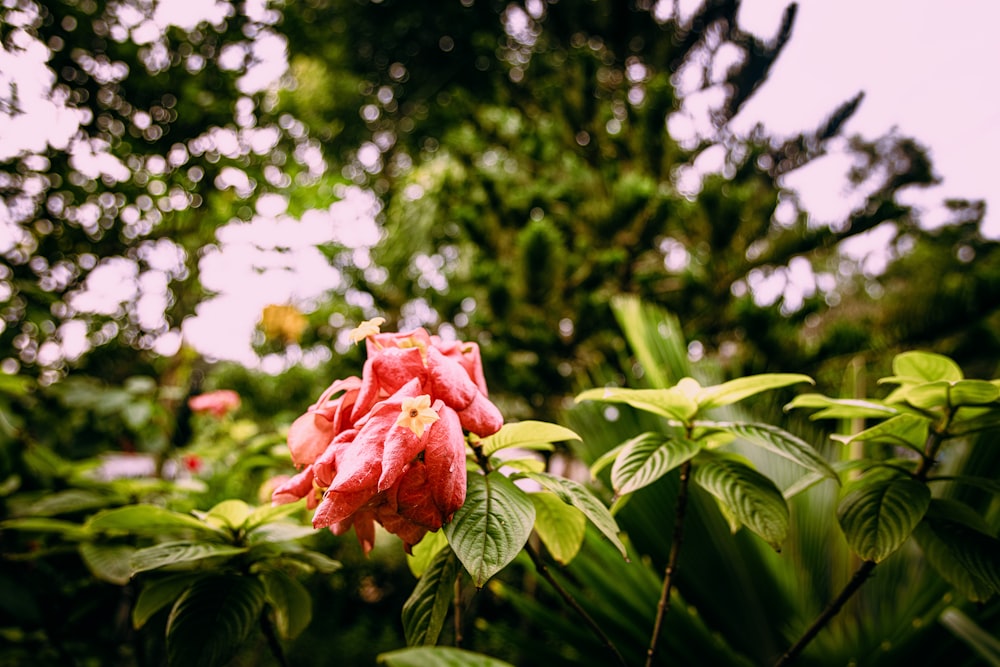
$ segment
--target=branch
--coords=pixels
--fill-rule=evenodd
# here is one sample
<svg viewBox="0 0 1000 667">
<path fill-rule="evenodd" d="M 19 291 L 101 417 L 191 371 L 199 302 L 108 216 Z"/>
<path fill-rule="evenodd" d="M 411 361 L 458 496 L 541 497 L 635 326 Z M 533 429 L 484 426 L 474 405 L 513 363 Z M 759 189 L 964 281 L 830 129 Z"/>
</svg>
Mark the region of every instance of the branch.
<svg viewBox="0 0 1000 667">
<path fill-rule="evenodd" d="M 670 593 L 673 582 L 673 577 L 677 570 L 685 517 L 691 466 L 690 460 L 681 465 L 680 472 L 680 483 L 675 514 L 675 520 L 670 553 L 664 575 L 664 579 L 649 647 L 647 651 L 646 667 L 651 667 L 656 650 L 664 618 L 670 607 Z"/>
<path fill-rule="evenodd" d="M 261 627 L 266 638 L 269 648 L 281 667 L 290 667 L 267 611 L 261 613 Z"/>
</svg>

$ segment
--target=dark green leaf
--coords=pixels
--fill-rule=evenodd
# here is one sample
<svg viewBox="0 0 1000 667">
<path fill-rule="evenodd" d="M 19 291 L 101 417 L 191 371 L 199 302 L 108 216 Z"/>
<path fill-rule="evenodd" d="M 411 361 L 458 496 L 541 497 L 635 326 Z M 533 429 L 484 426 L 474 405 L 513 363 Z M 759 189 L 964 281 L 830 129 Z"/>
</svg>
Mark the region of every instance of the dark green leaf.
<svg viewBox="0 0 1000 667">
<path fill-rule="evenodd" d="M 484 655 L 450 647 L 419 647 L 399 650 L 378 655 L 378 662 L 389 667 L 512 667 L 510 664 Z"/>
<path fill-rule="evenodd" d="M 688 439 L 667 437 L 657 433 L 645 433 L 626 441 L 611 469 L 611 484 L 618 495 L 628 494 L 651 484 L 696 455 L 701 449 L 701 444 Z"/>
<path fill-rule="evenodd" d="M 89 542 L 80 545 L 80 554 L 85 564 L 93 575 L 98 579 L 119 585 L 125 585 L 130 580 L 131 574 L 130 560 L 137 549 L 133 546 L 121 544 L 105 544 Z"/>
<path fill-rule="evenodd" d="M 265 603 L 265 592 L 263 584 L 257 578 L 228 574 L 202 578 L 186 589 L 171 610 L 166 629 L 167 649 L 170 667 L 221 667 L 231 660 L 258 622 Z"/>
<path fill-rule="evenodd" d="M 627 550 L 618 535 L 620 530 L 615 520 L 607 508 L 584 486 L 575 481 L 553 475 L 549 473 L 520 473 L 514 478 L 524 478 L 536 481 L 546 490 L 555 494 L 562 502 L 578 509 L 592 522 L 599 531 L 609 539 L 619 551 L 623 558 L 627 558 Z"/>
<path fill-rule="evenodd" d="M 490 578 L 506 566 L 517 554 L 526 542 L 534 524 L 535 509 L 527 495 L 507 478 L 495 471 L 485 476 L 469 473 L 466 499 L 463 505 L 455 514 L 452 520 L 444 529 L 449 542 L 479 589 Z"/>
<path fill-rule="evenodd" d="M 778 552 L 788 532 L 789 511 L 786 502 L 772 481 L 736 458 L 706 452 L 695 461 L 693 480 L 716 498 L 722 511 L 733 527 L 745 526 L 762 538 Z"/>
<path fill-rule="evenodd" d="M 481 440 L 480 444 L 486 456 L 502 449 L 513 447 L 525 448 L 534 445 L 542 445 L 569 440 L 580 440 L 580 436 L 568 428 L 545 422 L 528 420 L 526 421 L 504 424 L 500 431 Z"/>
<path fill-rule="evenodd" d="M 1000 541 L 988 533 L 989 528 L 985 521 L 968 506 L 951 500 L 933 499 L 924 517 L 914 532 L 914 536 L 928 561 L 945 579 L 973 601 L 983 602 L 1000 592 Z"/>
<path fill-rule="evenodd" d="M 162 609 L 173 604 L 186 588 L 205 575 L 200 573 L 182 573 L 151 580 L 145 582 L 133 608 L 132 615 L 132 624 L 135 629 L 140 629 L 155 614 Z"/>
<path fill-rule="evenodd" d="M 865 560 L 882 561 L 902 545 L 924 515 L 930 503 L 930 491 L 926 485 L 896 470 L 885 468 L 876 468 L 845 487 L 837 509 L 838 520 L 852 550 Z"/>
<path fill-rule="evenodd" d="M 762 392 L 804 382 L 814 384 L 813 380 L 808 375 L 781 373 L 774 373 L 748 376 L 739 378 L 717 385 L 702 388 L 696 398 L 700 411 L 707 410 L 735 403 Z"/>
<path fill-rule="evenodd" d="M 233 556 L 247 552 L 249 547 L 243 547 L 213 543 L 180 541 L 160 544 L 136 551 L 133 555 L 131 563 L 133 575 L 137 573 L 168 566 L 194 562 L 210 558 Z"/>
<path fill-rule="evenodd" d="M 446 618 L 450 602 L 454 596 L 454 588 L 456 579 L 460 572 L 459 560 L 451 548 L 443 548 L 436 553 L 429 566 L 418 581 L 416 587 L 402 608 L 402 620 L 406 641 L 408 646 L 432 645 L 436 644 Z"/>
<path fill-rule="evenodd" d="M 535 506 L 536 512 L 535 529 L 548 551 L 557 562 L 564 565 L 569 563 L 575 557 L 583 543 L 587 518 L 581 511 L 570 505 L 563 503 L 561 499 L 549 492 L 531 493 L 530 498 Z"/>
<path fill-rule="evenodd" d="M 769 424 L 742 422 L 698 422 L 698 426 L 720 430 L 733 434 L 796 463 L 811 471 L 831 479 L 840 480 L 831 467 L 810 444 L 783 429 Z"/>
<path fill-rule="evenodd" d="M 274 613 L 275 627 L 279 636 L 284 639 L 295 639 L 309 624 L 312 617 L 312 598 L 309 592 L 301 583 L 281 570 L 262 570 L 258 576 L 264 586 L 266 598 Z"/>
<path fill-rule="evenodd" d="M 976 623 L 956 607 L 948 607 L 939 615 L 939 621 L 955 635 L 964 642 L 983 659 L 985 663 L 993 667 L 1000 667 L 1000 640 L 993 634 Z"/>
</svg>

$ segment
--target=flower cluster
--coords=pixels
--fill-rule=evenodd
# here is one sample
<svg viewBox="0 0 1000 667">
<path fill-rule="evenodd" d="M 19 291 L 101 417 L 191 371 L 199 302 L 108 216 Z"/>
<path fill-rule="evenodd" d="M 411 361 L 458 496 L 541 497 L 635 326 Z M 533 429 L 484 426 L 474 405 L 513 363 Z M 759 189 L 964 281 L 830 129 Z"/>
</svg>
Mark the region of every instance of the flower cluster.
<svg viewBox="0 0 1000 667">
<path fill-rule="evenodd" d="M 429 531 L 438 530 L 464 502 L 466 490 L 465 431 L 484 437 L 499 431 L 504 419 L 495 405 L 489 400 L 478 347 L 475 343 L 447 342 L 420 329 L 404 334 L 379 333 L 380 318 L 360 325 L 352 334 L 355 341 L 366 340 L 367 357 L 362 376 L 336 380 L 290 428 L 287 440 L 293 461 L 302 471 L 274 490 L 272 500 L 277 505 L 306 497 L 308 508 L 315 509 L 313 527 L 327 527 L 339 535 L 353 527 L 366 554 L 374 545 L 376 522 L 401 538 L 407 551 Z"/>
</svg>

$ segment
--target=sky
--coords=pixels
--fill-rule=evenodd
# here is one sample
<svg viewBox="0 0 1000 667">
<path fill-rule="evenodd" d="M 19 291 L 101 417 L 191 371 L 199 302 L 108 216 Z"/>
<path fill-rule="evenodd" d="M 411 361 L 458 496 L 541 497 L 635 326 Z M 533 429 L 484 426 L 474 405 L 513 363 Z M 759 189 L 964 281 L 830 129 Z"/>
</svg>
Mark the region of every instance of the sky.
<svg viewBox="0 0 1000 667">
<path fill-rule="evenodd" d="M 817 127 L 834 108 L 863 90 L 867 96 L 844 130 L 872 139 L 894 128 L 927 146 L 941 185 L 907 194 L 904 200 L 923 209 L 926 221 L 941 220 L 940 205 L 946 198 L 987 199 L 985 234 L 1000 239 L 1000 191 L 994 159 L 1000 155 L 1000 95 L 993 84 L 995 63 L 1000 63 L 1000 41 L 993 35 L 1000 23 L 1000 3 L 995 0 L 954 0 L 946 5 L 928 0 L 801 0 L 792 36 L 765 83 L 733 122 L 736 130 L 747 129 L 759 122 L 777 136 Z M 289 220 L 280 202 L 261 202 L 254 224 L 265 240 L 248 244 L 248 227 L 219 229 L 220 251 L 207 258 L 202 267 L 207 287 L 218 290 L 220 296 L 205 303 L 185 325 L 184 335 L 205 354 L 255 365 L 249 338 L 264 303 L 316 298 L 339 281 L 313 246 L 300 248 L 304 259 L 292 263 L 301 270 L 290 271 L 288 266 L 271 266 L 259 254 L 268 247 L 268 238 L 308 232 L 302 241 L 345 240 L 346 230 L 364 229 L 369 239 L 356 242 L 359 248 L 374 239 L 370 213 L 373 201 L 354 191 L 348 201 L 302 220 Z M 54 78 L 50 70 L 45 76 L 28 75 L 18 78 L 21 95 L 38 100 L 31 113 L 11 118 L 0 113 L 0 157 L 44 148 L 43 127 L 50 146 L 68 150 L 83 164 L 101 158 L 101 146 L 75 146 L 71 140 L 76 120 L 59 102 L 44 99 Z M 794 187 L 815 219 L 841 220 L 855 202 L 845 193 L 846 156 L 833 154 L 795 176 Z M 740 17 L 741 26 L 766 37 L 776 33 L 786 2 L 778 0 L 744 0 Z M 156 22 L 182 25 L 199 11 L 222 12 L 225 5 L 194 0 L 168 0 L 158 5 Z M 884 232 L 855 240 L 851 250 L 856 256 L 878 259 L 885 245 Z M 794 288 L 796 271 L 805 283 L 814 278 L 798 264 L 789 270 L 784 281 L 773 282 L 772 293 Z M 0 49 L 0 84 L 5 85 L 18 73 L 9 53 Z M 23 55 L 36 71 L 46 60 L 45 49 L 32 47 Z M 0 246 L 17 241 L 17 228 L 0 223 Z M 240 271 L 256 264 L 274 270 L 256 273 L 257 280 L 242 280 Z M 106 172 L 122 172 L 124 165 L 108 163 L 94 168 Z M 681 8 L 697 5 L 700 0 L 681 0 Z M 120 288 L 123 281 L 106 280 L 111 287 Z M 247 344 L 234 346 L 232 341 L 245 339 Z M 267 71 L 271 81 L 281 72 Z M 167 346 L 180 342 L 175 334 Z"/>
</svg>

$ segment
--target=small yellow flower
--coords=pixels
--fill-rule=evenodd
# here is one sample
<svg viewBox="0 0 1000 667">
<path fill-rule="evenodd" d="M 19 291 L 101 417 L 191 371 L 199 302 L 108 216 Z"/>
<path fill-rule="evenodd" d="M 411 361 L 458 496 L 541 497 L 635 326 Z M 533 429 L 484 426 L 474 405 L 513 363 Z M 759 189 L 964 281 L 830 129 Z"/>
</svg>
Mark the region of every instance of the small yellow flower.
<svg viewBox="0 0 1000 667">
<path fill-rule="evenodd" d="M 401 412 L 396 421 L 396 425 L 408 428 L 419 438 L 423 435 L 425 428 L 437 421 L 440 417 L 431 407 L 431 397 L 425 394 L 414 398 L 405 398 L 402 403 Z"/>
<path fill-rule="evenodd" d="M 359 326 L 351 330 L 349 337 L 353 343 L 357 343 L 369 337 L 380 333 L 380 326 L 385 323 L 385 318 L 381 317 L 378 317 L 362 322 Z"/>
</svg>

